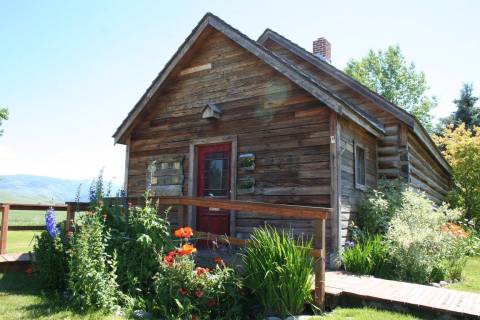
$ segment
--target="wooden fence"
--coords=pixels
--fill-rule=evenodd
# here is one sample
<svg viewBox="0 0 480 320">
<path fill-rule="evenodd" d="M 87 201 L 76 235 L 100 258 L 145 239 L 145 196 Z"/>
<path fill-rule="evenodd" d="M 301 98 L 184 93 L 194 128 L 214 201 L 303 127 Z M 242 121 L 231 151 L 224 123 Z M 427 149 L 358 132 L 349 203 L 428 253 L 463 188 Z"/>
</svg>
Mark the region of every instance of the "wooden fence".
<svg viewBox="0 0 480 320">
<path fill-rule="evenodd" d="M 167 206 L 177 206 L 178 220 L 180 226 L 186 226 L 188 219 L 188 206 L 249 212 L 258 215 L 278 216 L 280 217 L 298 219 L 308 219 L 314 221 L 314 235 L 313 248 L 310 253 L 314 260 L 315 289 L 314 296 L 315 304 L 320 308 L 324 309 L 325 299 L 325 221 L 332 209 L 328 208 L 300 206 L 231 200 L 227 200 L 212 198 L 188 197 L 158 197 L 159 204 Z M 71 230 L 72 224 L 75 218 L 75 211 L 87 211 L 89 208 L 89 203 L 68 202 L 64 205 L 38 205 L 16 204 L 0 204 L 0 208 L 2 215 L 2 220 L 0 242 L 0 254 L 4 254 L 6 250 L 8 231 L 8 218 L 10 210 L 47 210 L 51 207 L 57 211 L 66 211 L 66 230 Z M 207 233 L 196 231 L 197 237 L 206 240 L 213 240 L 239 246 L 244 246 L 249 241 L 230 236 Z M 38 226 L 26 227 L 22 230 L 39 230 Z M 138 199 L 129 199 L 136 205 Z"/>
</svg>

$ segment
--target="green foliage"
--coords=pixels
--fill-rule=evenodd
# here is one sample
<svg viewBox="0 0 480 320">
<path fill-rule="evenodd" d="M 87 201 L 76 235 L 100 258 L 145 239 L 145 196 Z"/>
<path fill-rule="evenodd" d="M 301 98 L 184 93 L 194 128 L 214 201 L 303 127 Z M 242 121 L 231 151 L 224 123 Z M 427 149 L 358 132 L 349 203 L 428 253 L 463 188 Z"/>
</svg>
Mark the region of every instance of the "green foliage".
<svg viewBox="0 0 480 320">
<path fill-rule="evenodd" d="M 352 273 L 372 275 L 383 278 L 388 277 L 391 273 L 393 268 L 389 261 L 388 247 L 386 245 L 383 241 L 381 235 L 369 236 L 365 241 L 349 247 L 344 250 L 341 256 L 341 260 L 345 270 Z"/>
<path fill-rule="evenodd" d="M 448 232 L 442 232 L 442 228 L 448 221 L 453 221 L 459 217 L 460 211 L 451 210 L 444 206 L 437 207 L 422 194 L 417 193 L 410 189 L 406 189 L 402 194 L 402 207 L 395 212 L 386 235 L 389 255 L 395 267 L 394 271 L 395 277 L 402 280 L 420 283 L 426 283 L 458 276 L 458 270 L 463 269 L 465 252 L 464 242 Z"/>
<path fill-rule="evenodd" d="M 474 96 L 473 95 L 473 84 L 469 83 L 464 83 L 460 93 L 460 97 L 454 101 L 456 107 L 456 111 L 446 118 L 440 120 L 440 122 L 437 128 L 437 132 L 440 136 L 444 129 L 452 124 L 455 128 L 456 127 L 463 123 L 467 129 L 471 130 L 475 127 L 480 126 L 480 109 L 477 107 L 475 105 L 479 98 Z"/>
<path fill-rule="evenodd" d="M 193 260 L 190 256 L 181 256 L 176 258 L 174 264 L 160 263 L 161 269 L 155 278 L 155 289 L 156 295 L 153 301 L 153 310 L 163 318 L 170 319 L 218 319 L 244 319 L 241 301 L 241 295 L 242 283 L 239 277 L 235 274 L 234 270 L 223 265 L 217 265 L 215 269 L 210 272 L 208 269 L 200 268 L 195 269 L 195 264 Z"/>
<path fill-rule="evenodd" d="M 8 109 L 4 108 L 0 108 L 0 136 L 2 136 L 3 132 L 2 128 L 1 130 L 1 125 L 3 120 L 8 120 L 9 114 Z"/>
<path fill-rule="evenodd" d="M 146 194 L 146 205 L 143 207 L 137 207 L 131 206 L 126 212 L 126 216 L 122 219 L 123 215 L 119 214 L 108 214 L 107 222 L 112 225 L 118 225 L 118 228 L 112 228 L 112 238 L 109 245 L 118 253 L 117 279 L 122 291 L 138 298 L 151 295 L 153 276 L 160 271 L 160 266 L 158 263 L 158 256 L 167 251 L 171 250 L 173 246 L 170 230 L 170 226 L 167 217 L 167 211 L 162 215 L 157 214 L 158 210 L 158 206 L 154 205 L 151 199 Z"/>
<path fill-rule="evenodd" d="M 256 303 L 260 304 L 266 314 L 284 315 L 301 314 L 305 304 L 311 301 L 311 286 L 312 262 L 309 252 L 311 245 L 311 241 L 305 241 L 301 238 L 296 240 L 291 232 L 281 232 L 269 227 L 255 229 L 245 249 L 243 259 L 245 263 L 246 273 L 245 284 L 250 290 Z"/>
<path fill-rule="evenodd" d="M 35 236 L 35 242 L 33 252 L 35 256 L 34 264 L 34 269 L 39 281 L 43 288 L 54 290 L 64 290 L 66 285 L 67 263 L 67 256 L 65 252 L 65 248 L 67 245 L 64 238 L 58 236 L 52 239 L 52 238 L 47 231 L 43 231 L 40 235 Z"/>
<path fill-rule="evenodd" d="M 406 184 L 399 180 L 380 180 L 376 189 L 372 189 L 365 193 L 362 197 L 359 204 L 359 208 L 358 225 L 360 229 L 368 234 L 385 234 L 388 229 L 391 220 L 396 210 L 402 206 L 402 193 L 406 188 Z"/>
<path fill-rule="evenodd" d="M 118 286 L 116 282 L 116 256 L 114 252 L 113 257 L 107 253 L 107 243 L 109 239 L 109 234 L 105 230 L 104 222 L 101 216 L 94 212 L 84 215 L 81 219 L 81 226 L 77 229 L 72 238 L 70 257 L 68 264 L 69 272 L 67 286 L 71 296 L 71 301 L 74 306 L 80 310 L 95 309 L 107 309 L 112 310 L 118 304 Z"/>
<path fill-rule="evenodd" d="M 434 136 L 434 140 L 440 147 L 444 156 L 451 166 L 454 182 L 454 189 L 450 196 L 450 200 L 453 205 L 464 209 L 466 218 L 475 220 L 477 224 L 480 223 L 480 127 L 476 127 L 472 130 L 468 130 L 464 124 L 462 124 L 455 128 L 451 126 L 444 129 L 442 136 Z"/>
<path fill-rule="evenodd" d="M 431 110 L 437 105 L 436 98 L 427 96 L 426 93 L 429 89 L 426 79 L 425 74 L 417 71 L 413 63 L 408 64 L 399 46 L 390 46 L 384 51 L 380 50 L 377 52 L 370 50 L 368 55 L 358 60 L 350 60 L 345 68 L 345 72 L 367 87 L 381 95 L 393 103 L 403 108 L 417 117 L 420 121 L 428 130 L 432 130 L 432 121 Z"/>
</svg>

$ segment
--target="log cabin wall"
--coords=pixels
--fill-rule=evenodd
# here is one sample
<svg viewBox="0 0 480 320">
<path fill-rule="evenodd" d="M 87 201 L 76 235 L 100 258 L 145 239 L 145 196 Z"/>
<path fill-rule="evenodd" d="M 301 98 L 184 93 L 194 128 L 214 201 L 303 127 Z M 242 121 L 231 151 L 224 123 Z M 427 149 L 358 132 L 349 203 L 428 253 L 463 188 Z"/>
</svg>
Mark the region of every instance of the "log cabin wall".
<svg viewBox="0 0 480 320">
<path fill-rule="evenodd" d="M 146 190 L 146 167 L 153 161 L 162 157 L 183 155 L 183 195 L 189 195 L 189 146 L 193 140 L 226 136 L 236 136 L 238 147 L 237 153 L 255 153 L 255 167 L 254 172 L 237 172 L 237 181 L 247 176 L 255 178 L 254 194 L 237 194 L 237 199 L 280 203 L 330 207 L 330 144 L 329 129 L 330 109 L 251 54 L 217 31 L 211 31 L 189 61 L 169 79 L 167 85 L 160 95 L 152 101 L 147 113 L 139 118 L 130 134 L 128 149 L 128 196 L 139 196 Z M 235 218 L 235 236 L 246 237 L 253 227 L 268 224 L 283 228 L 294 227 L 297 233 L 310 233 L 314 230 L 311 221 L 280 219 L 261 219 L 248 213 L 237 212 Z M 201 112 L 207 103 L 214 103 L 223 112 L 219 119 L 202 119 Z M 327 240 L 331 231 L 327 223 Z M 176 216 L 171 214 L 174 226 Z"/>
<path fill-rule="evenodd" d="M 383 138 L 379 142 L 378 173 L 380 177 L 389 178 L 396 178 L 407 179 L 408 175 L 405 165 L 407 150 L 406 140 L 401 138 L 401 131 L 402 123 L 394 116 L 378 105 L 340 81 L 325 72 L 276 42 L 270 39 L 263 44 L 266 47 L 320 81 L 332 92 L 355 105 L 364 112 L 372 116 L 384 125 L 386 131 Z"/>
<path fill-rule="evenodd" d="M 407 133 L 409 174 L 408 178 L 410 185 L 425 193 L 429 198 L 438 204 L 442 203 L 445 199 L 451 184 L 450 175 L 442 168 L 438 164 L 413 133 L 409 130 Z"/>
<path fill-rule="evenodd" d="M 377 164 L 377 139 L 369 134 L 363 129 L 351 121 L 344 119 L 340 119 L 339 123 L 340 127 L 340 161 L 341 165 L 340 200 L 340 245 L 344 246 L 348 231 L 349 224 L 354 221 L 358 213 L 358 202 L 365 189 L 355 185 L 355 156 L 354 149 L 357 144 L 366 151 L 365 155 L 366 163 L 366 187 L 375 187 L 377 184 L 378 171 Z"/>
</svg>

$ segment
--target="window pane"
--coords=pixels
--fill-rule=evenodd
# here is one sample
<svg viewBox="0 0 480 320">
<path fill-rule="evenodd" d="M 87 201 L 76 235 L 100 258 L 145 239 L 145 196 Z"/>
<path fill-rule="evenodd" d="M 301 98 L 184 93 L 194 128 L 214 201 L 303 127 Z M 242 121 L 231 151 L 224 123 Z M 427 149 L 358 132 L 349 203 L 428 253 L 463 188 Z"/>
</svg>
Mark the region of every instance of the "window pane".
<svg viewBox="0 0 480 320">
<path fill-rule="evenodd" d="M 355 161 L 355 165 L 356 183 L 360 185 L 366 185 L 366 179 L 365 174 L 366 170 L 365 151 L 363 148 L 357 146 L 356 148 Z"/>
<path fill-rule="evenodd" d="M 214 152 L 206 155 L 205 159 L 204 168 L 204 189 L 205 195 L 222 196 L 226 196 L 228 193 L 228 169 L 229 171 L 228 154 L 225 152 Z"/>
</svg>

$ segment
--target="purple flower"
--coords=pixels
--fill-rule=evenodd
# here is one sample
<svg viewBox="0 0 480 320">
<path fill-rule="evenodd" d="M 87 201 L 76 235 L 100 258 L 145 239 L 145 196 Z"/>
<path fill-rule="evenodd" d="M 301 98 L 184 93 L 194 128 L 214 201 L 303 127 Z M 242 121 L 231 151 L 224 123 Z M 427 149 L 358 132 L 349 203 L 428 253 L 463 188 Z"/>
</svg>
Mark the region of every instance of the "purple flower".
<svg viewBox="0 0 480 320">
<path fill-rule="evenodd" d="M 350 248 L 354 246 L 356 244 L 352 241 L 346 241 L 345 243 L 345 247 L 348 248 Z"/>
<path fill-rule="evenodd" d="M 49 234 L 52 238 L 52 239 L 56 237 L 60 232 L 61 231 L 57 228 L 55 218 L 55 212 L 53 208 L 51 208 L 46 211 L 45 218 L 46 228 Z"/>
</svg>

